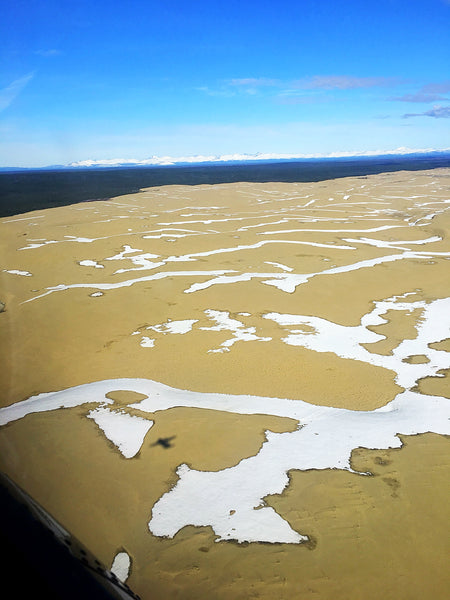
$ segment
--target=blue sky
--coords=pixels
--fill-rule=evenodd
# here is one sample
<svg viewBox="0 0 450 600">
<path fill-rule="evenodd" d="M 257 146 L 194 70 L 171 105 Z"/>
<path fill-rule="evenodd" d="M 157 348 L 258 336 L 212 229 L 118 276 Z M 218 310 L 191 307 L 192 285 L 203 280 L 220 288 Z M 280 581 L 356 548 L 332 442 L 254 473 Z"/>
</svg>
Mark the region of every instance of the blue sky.
<svg viewBox="0 0 450 600">
<path fill-rule="evenodd" d="M 11 0 L 3 4 L 0 30 L 0 166 L 40 166 L 92 159 L 143 159 L 155 155 L 183 156 L 240 153 L 322 154 L 390 150 L 401 147 L 442 149 L 450 147 L 450 0 L 281 0 L 277 1 L 129 0 L 125 2 L 54 0 Z"/>
</svg>

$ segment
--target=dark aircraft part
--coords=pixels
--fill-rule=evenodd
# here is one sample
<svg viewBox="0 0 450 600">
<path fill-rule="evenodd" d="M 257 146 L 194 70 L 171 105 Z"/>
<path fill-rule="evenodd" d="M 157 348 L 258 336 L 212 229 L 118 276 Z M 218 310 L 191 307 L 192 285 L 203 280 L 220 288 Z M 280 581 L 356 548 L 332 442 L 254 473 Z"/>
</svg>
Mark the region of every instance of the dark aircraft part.
<svg viewBox="0 0 450 600">
<path fill-rule="evenodd" d="M 108 569 L 97 560 L 88 550 L 37 503 L 8 477 L 0 472 L 0 503 L 1 517 L 0 532 L 2 576 L 2 584 L 8 591 L 9 597 L 17 599 L 39 597 L 40 592 L 44 600 L 140 600 L 137 596 Z"/>
</svg>

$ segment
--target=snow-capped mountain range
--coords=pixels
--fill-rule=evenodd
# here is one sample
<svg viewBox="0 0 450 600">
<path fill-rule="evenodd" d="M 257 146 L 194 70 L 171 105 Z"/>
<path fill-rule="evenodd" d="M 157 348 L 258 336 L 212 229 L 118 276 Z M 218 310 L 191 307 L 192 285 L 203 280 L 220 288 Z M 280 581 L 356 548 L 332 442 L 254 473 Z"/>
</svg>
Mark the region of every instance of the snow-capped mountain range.
<svg viewBox="0 0 450 600">
<path fill-rule="evenodd" d="M 154 156 L 144 159 L 126 159 L 122 158 L 106 159 L 88 159 L 70 163 L 66 166 L 75 168 L 98 167 L 143 166 L 161 166 L 165 165 L 240 162 L 265 161 L 281 161 L 311 159 L 351 158 L 385 156 L 408 155 L 439 154 L 450 152 L 450 148 L 442 149 L 413 149 L 402 147 L 392 150 L 381 150 L 358 152 L 336 152 L 325 154 L 305 154 L 273 153 L 239 154 L 241 153 L 218 155 L 197 155 L 176 157 L 170 156 Z"/>
</svg>

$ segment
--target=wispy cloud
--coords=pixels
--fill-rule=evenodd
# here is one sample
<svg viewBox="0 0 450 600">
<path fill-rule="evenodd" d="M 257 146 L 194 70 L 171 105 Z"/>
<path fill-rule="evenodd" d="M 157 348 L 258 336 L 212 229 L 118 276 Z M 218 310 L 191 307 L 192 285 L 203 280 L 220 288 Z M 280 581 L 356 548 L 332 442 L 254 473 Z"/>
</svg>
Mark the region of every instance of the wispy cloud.
<svg viewBox="0 0 450 600">
<path fill-rule="evenodd" d="M 0 112 L 4 110 L 10 106 L 10 105 L 28 84 L 33 78 L 35 73 L 32 72 L 20 78 L 15 80 L 10 84 L 6 87 L 0 90 Z"/>
<path fill-rule="evenodd" d="M 294 83 L 295 88 L 306 89 L 337 90 L 344 90 L 375 87 L 392 85 L 395 81 L 393 78 L 379 77 L 359 77 L 340 75 L 316 75 L 311 77 L 299 80 Z"/>
<path fill-rule="evenodd" d="M 195 88 L 196 90 L 201 92 L 209 96 L 216 97 L 232 97 L 236 93 L 228 88 L 220 88 L 216 89 L 208 86 L 200 86 Z"/>
<path fill-rule="evenodd" d="M 229 89 L 241 94 L 254 95 L 261 93 L 264 89 L 277 87 L 282 84 L 279 80 L 260 77 L 258 78 L 235 78 L 227 81 L 225 84 Z"/>
<path fill-rule="evenodd" d="M 45 57 L 49 57 L 58 56 L 62 54 L 61 50 L 55 49 L 40 49 L 35 52 L 35 54 Z"/>
<path fill-rule="evenodd" d="M 450 92 L 450 80 L 447 81 L 430 83 L 422 86 L 417 92 L 413 93 L 405 94 L 401 96 L 391 97 L 387 100 L 399 101 L 403 102 L 424 103 L 449 100 L 443 94 Z"/>
<path fill-rule="evenodd" d="M 196 89 L 212 96 L 233 96 L 245 94 L 250 95 L 262 94 L 266 96 L 276 96 L 283 103 L 293 104 L 310 102 L 312 100 L 306 95 L 299 92 L 307 91 L 316 95 L 321 92 L 390 86 L 398 82 L 396 78 L 378 77 L 358 77 L 342 75 L 316 75 L 311 77 L 295 80 L 282 80 L 274 78 L 258 77 L 234 78 L 222 81 L 216 89 L 208 86 L 203 86 Z"/>
<path fill-rule="evenodd" d="M 336 100 L 335 96 L 331 97 L 329 95 L 322 95 L 318 96 L 313 94 L 306 95 L 308 94 L 301 93 L 297 90 L 284 90 L 276 95 L 276 103 L 283 105 L 298 105 L 315 104 L 331 102 Z"/>
<path fill-rule="evenodd" d="M 405 94 L 401 96 L 393 97 L 388 98 L 388 100 L 405 102 L 420 103 L 426 103 L 447 100 L 449 99 L 439 94 L 432 94 L 419 91 L 420 92 L 409 94 Z"/>
<path fill-rule="evenodd" d="M 280 83 L 277 79 L 263 78 L 236 78 L 229 81 L 229 85 L 233 86 L 256 87 L 265 87 L 269 86 L 270 87 L 275 86 Z"/>
<path fill-rule="evenodd" d="M 445 93 L 450 92 L 450 80 L 448 80 L 441 82 L 437 82 L 424 85 L 421 89 L 425 92 L 428 93 Z"/>
<path fill-rule="evenodd" d="M 272 88 L 283 84 L 276 79 L 247 77 L 249 78 L 234 78 L 226 80 L 222 80 L 217 87 L 203 86 L 197 87 L 196 89 L 210 96 L 223 97 L 229 97 L 241 95 L 255 95 L 259 93 L 262 88 Z"/>
<path fill-rule="evenodd" d="M 403 115 L 403 118 L 419 117 L 424 116 L 435 118 L 450 118 L 450 106 L 436 106 L 432 109 L 421 113 L 408 113 Z"/>
</svg>

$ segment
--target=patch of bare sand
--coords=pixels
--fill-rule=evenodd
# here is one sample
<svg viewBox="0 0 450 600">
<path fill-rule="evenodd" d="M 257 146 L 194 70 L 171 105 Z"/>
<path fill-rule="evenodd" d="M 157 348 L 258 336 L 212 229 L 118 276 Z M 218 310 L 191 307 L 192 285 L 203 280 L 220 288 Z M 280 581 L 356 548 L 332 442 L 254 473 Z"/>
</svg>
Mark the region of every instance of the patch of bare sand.
<svg viewBox="0 0 450 600">
<path fill-rule="evenodd" d="M 429 347 L 433 349 L 447 351 L 445 352 L 450 352 L 450 338 L 446 338 L 440 342 L 434 343 L 429 344 Z"/>
<path fill-rule="evenodd" d="M 388 322 L 378 326 L 369 327 L 370 330 L 381 335 L 385 336 L 385 339 L 371 344 L 365 344 L 364 347 L 368 350 L 377 354 L 389 355 L 404 339 L 415 339 L 417 335 L 416 325 L 421 313 L 421 309 L 407 311 L 389 310 L 382 316 Z"/>
<path fill-rule="evenodd" d="M 426 377 L 419 380 L 417 387 L 419 392 L 425 394 L 442 396 L 450 399 L 450 369 L 443 369 L 438 372 L 438 376 L 430 377 Z"/>
</svg>

